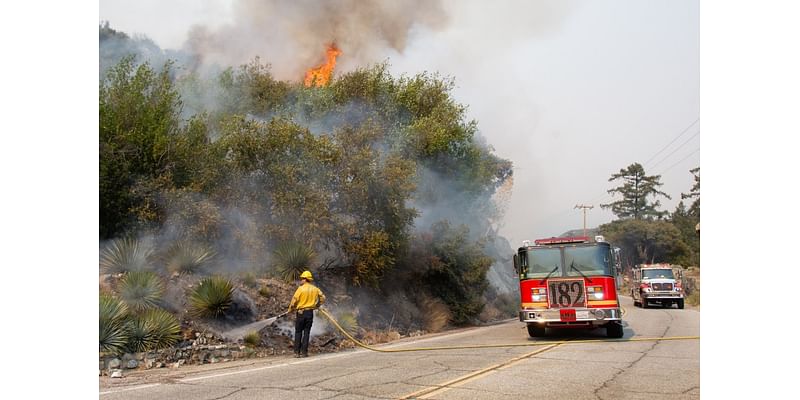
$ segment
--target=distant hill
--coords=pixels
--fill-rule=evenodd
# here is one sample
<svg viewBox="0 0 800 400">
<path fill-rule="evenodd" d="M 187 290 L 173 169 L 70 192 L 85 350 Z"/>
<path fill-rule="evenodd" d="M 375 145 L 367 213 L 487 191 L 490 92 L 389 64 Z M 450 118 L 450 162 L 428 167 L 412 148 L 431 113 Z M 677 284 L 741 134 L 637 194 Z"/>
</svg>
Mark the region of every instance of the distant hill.
<svg viewBox="0 0 800 400">
<path fill-rule="evenodd" d="M 581 229 L 573 229 L 559 235 L 559 237 L 585 236 L 584 235 L 584 231 L 581 227 Z M 597 228 L 587 228 L 586 231 L 586 236 L 589 236 L 591 238 L 599 234 Z"/>
</svg>

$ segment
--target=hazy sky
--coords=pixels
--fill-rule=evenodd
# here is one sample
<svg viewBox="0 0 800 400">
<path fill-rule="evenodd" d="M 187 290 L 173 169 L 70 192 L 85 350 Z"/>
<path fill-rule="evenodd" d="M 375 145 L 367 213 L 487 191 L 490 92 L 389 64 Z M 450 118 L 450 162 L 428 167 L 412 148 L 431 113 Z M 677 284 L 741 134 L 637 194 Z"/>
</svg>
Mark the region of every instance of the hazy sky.
<svg viewBox="0 0 800 400">
<path fill-rule="evenodd" d="M 455 99 L 469 106 L 469 117 L 477 120 L 481 133 L 501 157 L 511 159 L 515 166 L 514 185 L 501 231 L 515 246 L 525 239 L 545 237 L 582 227 L 583 213 L 573 208 L 578 203 L 595 205 L 587 217 L 589 228 L 610 221 L 614 215 L 598 206 L 609 201 L 610 175 L 633 162 L 643 163 L 647 174 L 662 174 L 663 190 L 672 196 L 672 200 L 662 199 L 663 208 L 672 212 L 682 192 L 688 192 L 693 183 L 689 169 L 700 166 L 699 103 L 699 2 L 691 0 L 572 1 L 568 0 L 495 2 L 471 1 L 445 1 L 442 6 L 447 23 L 412 23 L 402 47 L 379 44 L 350 58 L 345 47 L 336 67 L 342 72 L 365 62 L 389 61 L 394 72 L 412 74 L 427 70 L 456 78 Z M 203 25 L 212 32 L 240 20 L 243 8 L 235 6 L 249 1 L 208 1 L 100 0 L 99 19 L 109 21 L 112 28 L 128 33 L 145 35 L 164 48 L 182 48 L 192 25 Z M 281 72 L 280 60 L 287 60 L 292 48 L 281 42 L 281 53 L 266 44 L 261 57 Z M 285 24 L 284 17 L 278 14 L 257 16 L 263 25 Z"/>
</svg>

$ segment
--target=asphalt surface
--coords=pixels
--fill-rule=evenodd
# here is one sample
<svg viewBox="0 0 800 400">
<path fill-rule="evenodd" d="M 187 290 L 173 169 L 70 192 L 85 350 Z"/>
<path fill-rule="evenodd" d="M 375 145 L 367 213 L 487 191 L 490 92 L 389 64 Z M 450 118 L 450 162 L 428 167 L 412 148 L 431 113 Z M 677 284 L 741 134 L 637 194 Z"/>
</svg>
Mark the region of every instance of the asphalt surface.
<svg viewBox="0 0 800 400">
<path fill-rule="evenodd" d="M 190 399 L 208 400 L 217 399 L 372 399 L 376 398 L 495 399 L 567 398 L 572 399 L 695 399 L 700 397 L 700 340 L 625 342 L 605 343 L 605 330 L 549 332 L 545 339 L 529 339 L 524 324 L 513 320 L 501 324 L 393 343 L 382 347 L 396 349 L 417 347 L 515 343 L 520 344 L 553 341 L 595 339 L 597 343 L 396 353 L 379 353 L 361 350 L 314 356 L 305 359 L 277 358 L 248 362 L 226 363 L 230 365 L 151 374 L 119 379 L 100 378 L 100 400 L 169 398 L 175 400 Z M 634 308 L 630 298 L 623 298 L 622 303 L 626 311 L 624 338 L 688 336 L 699 336 L 700 312 L 692 309 Z"/>
</svg>

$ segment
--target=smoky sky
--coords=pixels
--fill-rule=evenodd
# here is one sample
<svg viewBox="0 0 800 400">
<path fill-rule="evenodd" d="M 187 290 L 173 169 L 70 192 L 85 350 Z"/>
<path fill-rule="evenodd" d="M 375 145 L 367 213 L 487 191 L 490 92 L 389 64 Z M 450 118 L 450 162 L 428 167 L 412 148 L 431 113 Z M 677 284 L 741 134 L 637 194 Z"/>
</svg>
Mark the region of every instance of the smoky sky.
<svg viewBox="0 0 800 400">
<path fill-rule="evenodd" d="M 342 58 L 340 69 L 373 63 L 377 61 L 385 48 L 401 53 L 406 48 L 411 30 L 419 26 L 437 30 L 446 25 L 447 17 L 439 2 L 426 0 L 384 1 L 340 0 L 319 1 L 315 0 L 237 0 L 232 3 L 232 22 L 214 27 L 201 24 L 191 26 L 184 48 L 190 53 L 198 55 L 203 63 L 234 64 L 246 63 L 256 55 L 272 64 L 273 73 L 280 79 L 295 79 L 303 74 L 308 67 L 318 63 L 328 43 L 334 43 L 349 55 Z"/>
<path fill-rule="evenodd" d="M 477 121 L 480 134 L 499 156 L 514 162 L 514 184 L 499 231 L 515 245 L 522 240 L 551 236 L 582 227 L 583 213 L 573 208 L 578 204 L 593 204 L 586 217 L 589 228 L 612 220 L 614 215 L 598 206 L 613 199 L 605 191 L 614 186 L 607 178 L 633 162 L 643 163 L 647 174 L 662 174 L 663 189 L 673 200 L 661 199 L 662 209 L 671 211 L 694 182 L 688 170 L 700 165 L 699 104 L 699 5 L 697 0 L 603 1 L 548 0 L 491 2 L 479 1 L 255 1 L 173 1 L 169 2 L 100 0 L 100 19 L 109 21 L 112 28 L 149 37 L 162 47 L 196 53 L 199 63 L 237 66 L 259 56 L 279 79 L 301 80 L 304 70 L 322 61 L 326 44 L 335 41 L 343 52 L 336 66 L 338 73 L 386 60 L 395 74 L 414 74 L 429 70 L 455 79 L 454 98 L 468 106 L 467 117 Z"/>
</svg>

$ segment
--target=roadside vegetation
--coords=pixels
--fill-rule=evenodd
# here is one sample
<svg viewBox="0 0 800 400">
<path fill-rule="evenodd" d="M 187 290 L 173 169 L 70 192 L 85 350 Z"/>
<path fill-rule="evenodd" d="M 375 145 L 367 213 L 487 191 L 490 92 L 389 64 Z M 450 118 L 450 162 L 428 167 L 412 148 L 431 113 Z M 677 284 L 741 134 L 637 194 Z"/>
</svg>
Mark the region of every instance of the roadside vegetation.
<svg viewBox="0 0 800 400">
<path fill-rule="evenodd" d="M 480 135 L 477 122 L 466 119 L 466 106 L 453 100 L 454 82 L 451 78 L 425 72 L 411 76 L 393 76 L 384 63 L 338 75 L 325 87 L 305 87 L 300 81 L 275 80 L 268 64 L 256 59 L 241 66 L 203 75 L 173 61 L 152 64 L 138 53 L 101 53 L 101 75 L 99 85 L 99 156 L 101 309 L 101 351 L 154 349 L 169 344 L 177 337 L 163 312 L 170 313 L 184 331 L 202 321 L 233 320 L 253 311 L 248 302 L 276 302 L 277 288 L 258 285 L 273 277 L 291 284 L 304 269 L 311 269 L 319 285 L 335 294 L 345 322 L 354 332 L 390 328 L 405 332 L 474 323 L 507 308 L 494 305 L 497 296 L 488 292 L 487 269 L 507 254 L 497 251 L 495 226 L 501 215 L 491 197 L 511 180 L 512 163 L 497 156 Z M 99 39 L 125 43 L 129 37 L 103 24 Z M 354 313 L 360 304 L 369 304 L 369 312 Z M 252 289 L 256 299 L 243 300 L 244 292 Z"/>
</svg>

